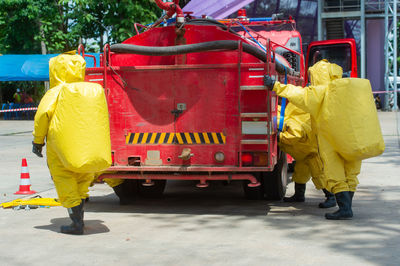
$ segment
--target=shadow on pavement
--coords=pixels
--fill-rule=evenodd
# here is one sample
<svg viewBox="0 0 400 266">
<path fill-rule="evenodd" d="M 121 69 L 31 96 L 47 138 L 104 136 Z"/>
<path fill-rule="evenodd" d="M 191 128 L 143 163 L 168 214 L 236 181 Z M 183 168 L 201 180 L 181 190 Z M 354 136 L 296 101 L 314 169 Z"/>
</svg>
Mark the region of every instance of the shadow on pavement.
<svg viewBox="0 0 400 266">
<path fill-rule="evenodd" d="M 222 188 L 217 185 L 211 186 L 208 191 L 200 191 L 186 186 L 184 190 L 182 184 L 178 184 L 172 188 L 167 190 L 163 198 L 155 199 L 138 198 L 132 205 L 120 206 L 117 198 L 113 193 L 102 197 L 91 197 L 91 201 L 85 206 L 87 212 L 117 212 L 126 213 L 132 218 L 145 217 L 154 221 L 157 227 L 163 228 L 180 226 L 182 230 L 199 231 L 209 228 L 229 227 L 240 230 L 242 222 L 247 224 L 250 220 L 258 225 L 257 229 L 265 232 L 276 229 L 283 231 L 287 238 L 300 243 L 320 243 L 330 249 L 339 256 L 343 254 L 354 256 L 373 264 L 382 265 L 390 265 L 393 261 L 393 254 L 398 254 L 398 246 L 400 246 L 400 209 L 398 203 L 400 196 L 400 190 L 394 186 L 361 186 L 354 196 L 353 207 L 354 216 L 353 220 L 339 221 L 329 221 L 324 218 L 325 213 L 334 211 L 338 208 L 322 209 L 317 207 L 323 198 L 322 192 L 314 190 L 307 191 L 308 197 L 304 203 L 287 203 L 276 201 L 253 201 L 244 199 L 240 184 L 233 184 L 232 188 L 228 187 Z M 322 244 L 320 239 L 324 239 Z"/>
<path fill-rule="evenodd" d="M 268 214 L 269 210 L 266 201 L 258 200 L 246 200 L 243 194 L 242 187 L 240 182 L 233 182 L 229 185 L 224 185 L 220 182 L 210 182 L 210 186 L 206 189 L 196 188 L 194 183 L 187 181 L 169 181 L 165 192 L 163 196 L 159 198 L 153 198 L 137 197 L 131 205 L 120 206 L 117 196 L 113 193 L 103 196 L 90 196 L 90 201 L 85 204 L 85 211 L 90 212 L 112 212 L 135 213 L 185 214 L 192 215 L 227 215 L 264 216 Z"/>
<path fill-rule="evenodd" d="M 104 221 L 98 220 L 84 220 L 85 224 L 84 235 L 88 235 L 106 233 L 110 231 L 108 227 L 104 225 Z M 63 225 L 67 225 L 71 223 L 71 220 L 68 218 L 55 218 L 50 220 L 51 224 L 47 225 L 37 226 L 33 227 L 37 229 L 49 230 L 55 232 L 60 233 L 60 226 Z"/>
</svg>

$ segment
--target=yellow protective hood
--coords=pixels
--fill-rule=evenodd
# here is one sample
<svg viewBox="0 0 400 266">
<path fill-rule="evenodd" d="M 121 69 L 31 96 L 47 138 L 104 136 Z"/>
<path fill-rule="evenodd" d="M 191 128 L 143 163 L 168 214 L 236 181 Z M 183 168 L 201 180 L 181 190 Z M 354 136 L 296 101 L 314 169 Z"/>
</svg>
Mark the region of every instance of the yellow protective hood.
<svg viewBox="0 0 400 266">
<path fill-rule="evenodd" d="M 341 67 L 335 64 L 331 63 L 330 63 L 325 59 L 323 59 L 315 64 L 311 67 L 309 68 L 309 72 L 311 85 L 316 86 L 323 85 L 327 85 L 332 81 L 339 78 L 342 78 L 343 71 Z"/>
<path fill-rule="evenodd" d="M 50 88 L 52 88 L 63 83 L 81 82 L 84 81 L 85 73 L 86 63 L 82 56 L 77 55 L 75 51 L 69 51 L 71 52 L 64 53 L 58 56 L 51 58 L 49 62 L 49 72 Z"/>
</svg>

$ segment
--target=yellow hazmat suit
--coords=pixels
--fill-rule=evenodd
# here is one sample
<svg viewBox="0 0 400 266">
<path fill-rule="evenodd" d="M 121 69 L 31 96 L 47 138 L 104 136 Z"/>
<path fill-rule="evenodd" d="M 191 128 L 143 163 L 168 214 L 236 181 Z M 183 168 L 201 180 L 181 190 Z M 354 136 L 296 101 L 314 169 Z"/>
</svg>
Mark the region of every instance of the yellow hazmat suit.
<svg viewBox="0 0 400 266">
<path fill-rule="evenodd" d="M 317 138 L 311 127 L 311 121 L 310 114 L 305 112 L 290 102 L 286 105 L 283 130 L 280 134 L 280 138 L 279 145 L 281 149 L 292 156 L 296 161 L 294 172 L 291 179 L 296 183 L 301 184 L 305 184 L 309 181 L 311 177 L 314 184 L 317 189 L 323 189 L 322 164 L 318 154 Z M 280 113 L 278 110 L 278 116 Z"/>
<path fill-rule="evenodd" d="M 50 89 L 41 100 L 35 117 L 33 134 L 35 143 L 44 144 L 45 137 L 47 144 L 47 161 L 61 204 L 68 209 L 80 205 L 83 199 L 87 198 L 88 188 L 94 178 L 94 173 L 107 169 L 111 164 L 111 158 L 108 113 L 104 92 L 101 86 L 97 84 L 82 82 L 84 80 L 86 63 L 81 56 L 69 53 L 52 58 L 49 63 L 50 75 Z"/>
<path fill-rule="evenodd" d="M 289 84 L 282 84 L 276 81 L 273 89 L 280 97 L 285 97 L 293 104 L 310 114 L 312 131 L 316 133 L 318 148 L 322 163 L 324 180 L 324 187 L 335 194 L 344 191 L 355 192 L 358 182 L 357 176 L 360 172 L 361 160 L 370 157 L 379 155 L 383 152 L 384 146 L 370 85 L 368 80 L 351 78 L 342 79 L 342 68 L 323 59 L 309 69 L 311 86 L 303 88 Z"/>
</svg>

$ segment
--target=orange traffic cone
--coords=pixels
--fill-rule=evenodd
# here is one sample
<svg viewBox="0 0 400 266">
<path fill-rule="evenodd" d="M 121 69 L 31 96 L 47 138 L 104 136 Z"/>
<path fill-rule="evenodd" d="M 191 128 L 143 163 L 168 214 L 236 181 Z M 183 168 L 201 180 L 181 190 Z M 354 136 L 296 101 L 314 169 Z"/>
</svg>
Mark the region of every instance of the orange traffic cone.
<svg viewBox="0 0 400 266">
<path fill-rule="evenodd" d="M 13 194 L 32 194 L 36 193 L 36 191 L 30 190 L 31 183 L 30 182 L 30 177 L 28 168 L 26 158 L 24 158 L 22 159 L 21 176 L 21 183 L 18 191 Z"/>
</svg>

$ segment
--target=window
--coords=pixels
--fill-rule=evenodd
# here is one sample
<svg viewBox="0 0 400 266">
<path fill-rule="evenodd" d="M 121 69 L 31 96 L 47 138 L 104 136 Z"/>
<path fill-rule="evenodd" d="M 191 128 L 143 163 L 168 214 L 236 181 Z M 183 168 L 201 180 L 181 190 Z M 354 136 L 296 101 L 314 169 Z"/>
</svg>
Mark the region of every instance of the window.
<svg viewBox="0 0 400 266">
<path fill-rule="evenodd" d="M 308 67 L 310 67 L 319 61 L 323 59 L 327 59 L 331 63 L 335 63 L 343 68 L 344 75 L 346 72 L 350 73 L 351 69 L 351 48 L 349 44 L 339 44 L 335 45 L 323 46 L 325 45 L 311 47 L 308 60 Z"/>
</svg>

